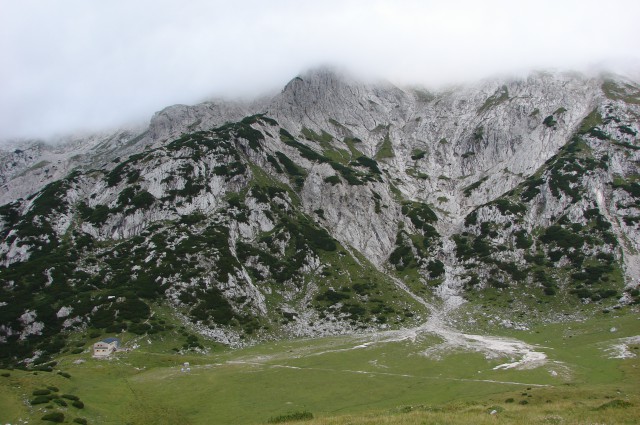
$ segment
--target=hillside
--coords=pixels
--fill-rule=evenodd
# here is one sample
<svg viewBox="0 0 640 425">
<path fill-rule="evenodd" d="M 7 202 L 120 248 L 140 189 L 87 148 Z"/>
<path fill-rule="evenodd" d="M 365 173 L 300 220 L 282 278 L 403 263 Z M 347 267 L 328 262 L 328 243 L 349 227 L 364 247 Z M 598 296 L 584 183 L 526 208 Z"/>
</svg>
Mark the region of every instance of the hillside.
<svg viewBox="0 0 640 425">
<path fill-rule="evenodd" d="M 29 360 L 41 364 L 69 346 L 72 332 L 153 334 L 167 332 L 174 326 L 158 318 L 157 311 L 168 308 L 173 318 L 194 333 L 234 347 L 293 336 L 319 336 L 413 327 L 438 317 L 438 326 L 462 326 L 470 320 L 517 328 L 563 320 L 564 316 L 621 308 L 639 302 L 640 186 L 640 86 L 615 76 L 590 78 L 575 74 L 534 73 L 523 79 L 495 81 L 440 92 L 365 84 L 322 68 L 294 78 L 277 96 L 247 104 L 217 103 L 170 107 L 154 115 L 147 129 L 98 135 L 60 145 L 27 144 L 2 153 L 0 225 L 0 352 L 4 366 Z"/>
</svg>

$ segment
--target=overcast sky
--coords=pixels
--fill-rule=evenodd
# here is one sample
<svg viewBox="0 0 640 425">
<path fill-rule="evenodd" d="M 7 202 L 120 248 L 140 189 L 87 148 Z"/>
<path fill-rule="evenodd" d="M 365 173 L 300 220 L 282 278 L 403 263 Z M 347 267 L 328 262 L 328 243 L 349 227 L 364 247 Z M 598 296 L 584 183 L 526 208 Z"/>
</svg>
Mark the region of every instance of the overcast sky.
<svg viewBox="0 0 640 425">
<path fill-rule="evenodd" d="M 100 130 L 134 121 L 147 122 L 153 112 L 174 103 L 196 103 L 210 97 L 255 96 L 271 90 L 278 90 L 289 80 L 310 67 L 326 64 L 342 67 L 357 75 L 385 78 L 398 84 L 417 83 L 429 86 L 466 81 L 533 68 L 592 69 L 607 63 L 640 64 L 640 0 L 561 0 L 545 1 L 483 0 L 408 1 L 396 0 L 325 0 L 321 1 L 285 0 L 244 0 L 224 1 L 202 0 L 0 0 L 0 139 L 11 137 L 46 137 L 82 130 Z"/>
</svg>

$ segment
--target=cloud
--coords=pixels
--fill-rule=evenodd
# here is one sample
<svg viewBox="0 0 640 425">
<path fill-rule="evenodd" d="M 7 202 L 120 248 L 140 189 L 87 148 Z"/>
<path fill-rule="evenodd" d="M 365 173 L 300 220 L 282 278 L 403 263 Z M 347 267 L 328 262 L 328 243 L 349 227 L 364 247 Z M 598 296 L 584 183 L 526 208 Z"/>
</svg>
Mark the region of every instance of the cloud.
<svg viewBox="0 0 640 425">
<path fill-rule="evenodd" d="M 173 103 L 194 103 L 213 96 L 255 96 L 267 90 L 278 89 L 299 72 L 320 64 L 336 64 L 363 76 L 388 79 L 401 84 L 416 83 L 431 86 L 477 79 L 495 74 L 550 67 L 582 69 L 611 61 L 640 63 L 640 30 L 634 19 L 640 14 L 640 2 L 612 0 L 605 3 L 589 0 L 518 2 L 499 0 L 398 1 L 328 0 L 321 2 L 237 0 L 233 2 L 196 0 L 185 2 L 162 0 L 113 1 L 83 0 L 20 0 L 0 0 L 0 58 L 0 137 L 46 137 L 58 133 L 114 127 L 132 120 L 146 120 L 153 112 Z"/>
</svg>

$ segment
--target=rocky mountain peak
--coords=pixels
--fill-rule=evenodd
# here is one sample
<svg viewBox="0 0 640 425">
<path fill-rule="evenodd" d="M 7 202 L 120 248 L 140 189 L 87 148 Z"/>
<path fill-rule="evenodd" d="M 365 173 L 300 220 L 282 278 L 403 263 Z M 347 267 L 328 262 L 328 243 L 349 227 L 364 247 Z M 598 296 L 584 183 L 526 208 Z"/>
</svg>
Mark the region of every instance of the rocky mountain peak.
<svg viewBox="0 0 640 425">
<path fill-rule="evenodd" d="M 603 309 L 639 302 L 640 198 L 640 88 L 627 80 L 544 73 L 435 92 L 359 82 L 322 68 L 293 79 L 278 96 L 255 103 L 207 102 L 195 106 L 177 105 L 156 113 L 147 129 L 92 137 L 51 148 L 44 145 L 4 152 L 0 169 L 4 205 L 0 207 L 0 342 L 5 361 L 26 352 L 53 350 L 49 336 L 88 326 L 105 329 L 146 331 L 137 312 L 150 313 L 152 303 L 162 303 L 200 333 L 232 345 L 287 335 L 319 335 L 400 326 L 424 316 L 433 304 L 457 305 L 465 299 L 506 298 L 517 304 L 533 298 L 573 313 L 591 304 Z M 63 306 L 72 312 L 62 319 L 55 315 Z"/>
</svg>

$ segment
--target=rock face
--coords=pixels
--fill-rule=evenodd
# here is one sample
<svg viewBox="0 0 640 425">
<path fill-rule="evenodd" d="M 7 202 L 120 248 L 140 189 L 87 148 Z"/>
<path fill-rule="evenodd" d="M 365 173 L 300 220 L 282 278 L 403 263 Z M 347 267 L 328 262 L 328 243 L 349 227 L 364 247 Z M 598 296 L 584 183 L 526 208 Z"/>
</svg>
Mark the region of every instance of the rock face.
<svg viewBox="0 0 640 425">
<path fill-rule="evenodd" d="M 494 293 L 563 300 L 559 307 L 569 309 L 584 303 L 638 303 L 640 223 L 639 144 L 640 88 L 615 76 L 589 78 L 574 74 L 535 73 L 524 79 L 494 81 L 437 93 L 382 84 L 370 86 L 322 68 L 294 78 L 278 95 L 249 104 L 210 102 L 194 106 L 175 105 L 155 114 L 148 127 L 72 140 L 60 145 L 24 144 L 1 153 L 0 228 L 0 343 L 6 364 L 35 353 L 52 353 L 64 346 L 65 329 L 87 326 L 114 331 L 162 331 L 162 324 L 147 322 L 154 301 L 165 303 L 203 334 L 232 345 L 285 335 L 320 335 L 407 324 L 426 315 L 420 297 L 449 302 Z"/>
</svg>

